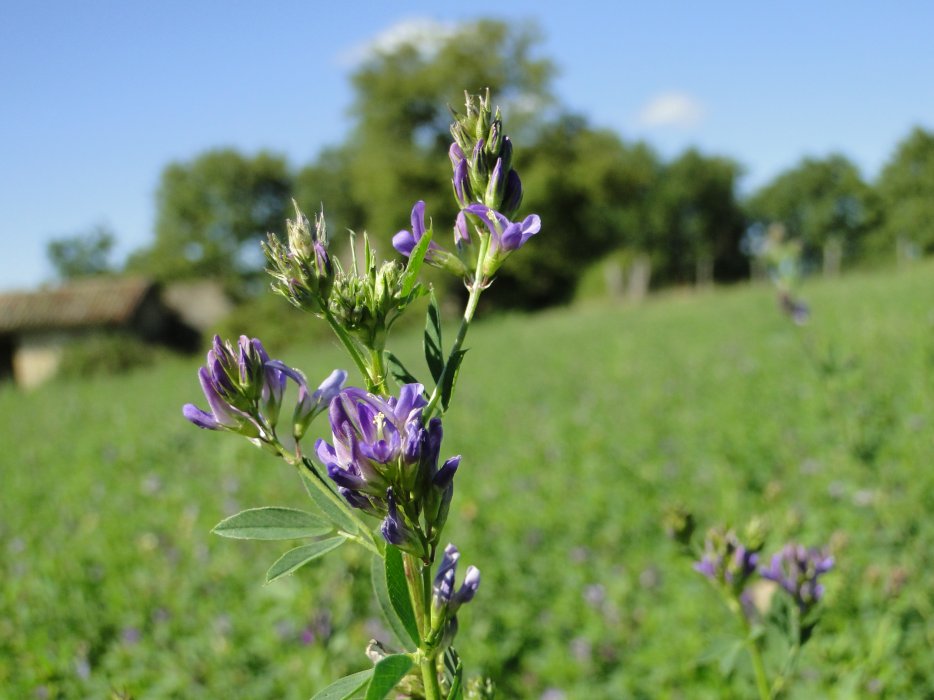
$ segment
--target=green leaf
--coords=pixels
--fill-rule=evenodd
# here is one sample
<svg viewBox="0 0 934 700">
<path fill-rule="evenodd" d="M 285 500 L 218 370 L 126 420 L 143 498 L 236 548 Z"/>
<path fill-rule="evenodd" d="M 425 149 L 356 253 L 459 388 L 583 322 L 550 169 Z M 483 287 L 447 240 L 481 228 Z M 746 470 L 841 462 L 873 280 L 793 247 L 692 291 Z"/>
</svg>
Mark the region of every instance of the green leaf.
<svg viewBox="0 0 934 700">
<path fill-rule="evenodd" d="M 408 655 L 398 654 L 385 657 L 378 662 L 373 670 L 373 675 L 367 690 L 365 700 L 383 700 L 396 686 L 404 677 L 412 667 L 412 660 Z"/>
<path fill-rule="evenodd" d="M 274 563 L 266 573 L 266 583 L 270 583 L 284 576 L 292 574 L 299 568 L 333 550 L 345 542 L 346 538 L 338 536 L 291 549 L 287 552 Z"/>
<path fill-rule="evenodd" d="M 408 590 L 401 551 L 393 545 L 386 545 L 385 558 L 374 557 L 371 570 L 373 586 L 383 614 L 401 645 L 410 650 L 417 648 L 420 641 L 418 629 Z M 408 643 L 409 638 L 413 644 Z"/>
<path fill-rule="evenodd" d="M 445 371 L 444 381 L 441 390 L 441 398 L 442 412 L 447 411 L 451 399 L 453 395 L 454 389 L 459 373 L 462 361 L 468 350 L 460 350 L 449 359 L 447 370 Z"/>
<path fill-rule="evenodd" d="M 332 531 L 333 527 L 315 515 L 296 509 L 280 507 L 262 507 L 243 511 L 225 519 L 213 528 L 212 532 L 223 537 L 239 539 L 270 540 L 282 540 L 322 536 Z"/>
<path fill-rule="evenodd" d="M 314 695 L 312 700 L 346 700 L 365 687 L 373 675 L 373 669 L 368 669 L 363 671 L 347 676 L 336 681 Z"/>
<path fill-rule="evenodd" d="M 430 244 L 433 233 L 429 227 L 411 252 L 402 281 L 401 295 L 404 297 L 408 296 L 413 290 L 417 282 L 418 274 L 422 266 Z"/>
<path fill-rule="evenodd" d="M 324 515 L 339 529 L 350 534 L 355 534 L 359 531 L 356 523 L 338 506 L 334 503 L 324 491 L 327 487 L 315 476 L 303 472 L 302 476 L 306 491 Z"/>
<path fill-rule="evenodd" d="M 444 367 L 444 361 L 441 332 L 440 313 L 436 297 L 432 291 L 427 313 L 424 337 L 424 347 L 426 362 L 436 385 L 440 380 Z"/>
<path fill-rule="evenodd" d="M 419 383 L 417 379 L 408 371 L 397 357 L 392 352 L 386 352 L 386 357 L 390 373 L 399 384 Z"/>
<path fill-rule="evenodd" d="M 463 666 L 459 656 L 452 646 L 445 651 L 443 658 L 446 676 L 450 684 L 450 689 L 446 700 L 462 700 L 463 696 Z"/>
</svg>

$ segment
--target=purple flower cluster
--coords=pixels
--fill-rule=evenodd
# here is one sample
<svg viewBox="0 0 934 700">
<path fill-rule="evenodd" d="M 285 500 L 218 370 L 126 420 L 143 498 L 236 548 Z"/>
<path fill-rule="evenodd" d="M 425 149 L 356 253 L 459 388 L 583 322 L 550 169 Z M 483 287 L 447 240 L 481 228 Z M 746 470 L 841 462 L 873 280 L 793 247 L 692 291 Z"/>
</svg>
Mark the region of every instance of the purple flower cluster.
<svg viewBox="0 0 934 700">
<path fill-rule="evenodd" d="M 759 547 L 751 548 L 742 544 L 733 531 L 714 530 L 707 535 L 703 557 L 694 564 L 694 569 L 714 582 L 724 587 L 743 604 L 745 610 L 749 601 L 747 586 L 756 575 L 774 582 L 794 600 L 803 615 L 809 612 L 822 599 L 824 588 L 818 578 L 832 569 L 834 559 L 818 548 L 806 548 L 797 544 L 788 544 L 777 554 L 772 557 L 768 567 L 759 567 Z"/>
<path fill-rule="evenodd" d="M 792 543 L 787 545 L 777 554 L 773 556 L 768 567 L 760 570 L 762 577 L 775 582 L 791 596 L 803 614 L 813 608 L 824 595 L 824 587 L 819 581 L 819 577 L 833 569 L 834 559 L 818 548 L 809 548 Z"/>
<path fill-rule="evenodd" d="M 758 550 L 749 548 L 739 541 L 734 532 L 730 531 L 726 533 L 712 532 L 706 541 L 704 555 L 694 566 L 695 570 L 714 581 L 726 584 L 737 594 L 741 593 L 749 580 L 755 573 L 759 558 Z"/>
<path fill-rule="evenodd" d="M 427 405 L 422 385 L 413 383 L 402 386 L 398 397 L 383 398 L 353 387 L 343 390 L 330 402 L 329 413 L 333 445 L 320 438 L 315 446 L 317 456 L 349 505 L 384 519 L 381 531 L 386 540 L 406 551 L 423 555 L 444 524 L 453 491 L 453 478 L 460 462 L 460 456 L 450 458 L 439 467 L 438 462 L 443 433 L 440 419 L 434 417 L 425 428 L 423 424 L 423 409 Z"/>
<path fill-rule="evenodd" d="M 226 430 L 238 433 L 260 443 L 273 443 L 287 378 L 292 378 L 299 385 L 299 399 L 294 413 L 295 437 L 300 439 L 311 420 L 321 411 L 340 390 L 346 378 L 346 372 L 335 370 L 313 393 L 309 393 L 306 381 L 302 374 L 277 360 L 271 360 L 259 339 L 241 336 L 236 347 L 215 336 L 204 367 L 199 368 L 198 375 L 210 412 L 205 411 L 190 403 L 183 406 L 183 416 L 200 428 L 214 430 Z"/>
<path fill-rule="evenodd" d="M 502 118 L 498 109 L 492 113 L 488 92 L 486 96 L 467 96 L 466 115 L 458 115 L 451 129 L 454 140 L 448 151 L 453 170 L 452 182 L 454 195 L 460 209 L 454 228 L 455 256 L 433 241 L 429 245 L 426 262 L 466 278 L 476 277 L 491 278 L 508 254 L 524 245 L 541 227 L 540 217 L 533 214 L 518 222 L 510 220 L 518 211 L 523 195 L 522 184 L 519 175 L 512 167 L 513 142 L 503 133 Z M 419 201 L 412 210 L 412 229 L 398 232 L 393 239 L 394 248 L 408 258 L 427 230 L 424 223 L 424 203 Z M 485 258 L 479 261 L 471 250 L 471 225 L 481 238 L 489 234 L 490 238 Z"/>
<path fill-rule="evenodd" d="M 455 591 L 457 565 L 460 555 L 458 549 L 452 544 L 448 544 L 444 551 L 434 579 L 432 591 L 432 627 L 441 637 L 440 646 L 448 646 L 457 634 L 458 625 L 456 614 L 461 606 L 473 599 L 480 585 L 480 570 L 473 566 L 468 567 L 460 588 Z"/>
</svg>

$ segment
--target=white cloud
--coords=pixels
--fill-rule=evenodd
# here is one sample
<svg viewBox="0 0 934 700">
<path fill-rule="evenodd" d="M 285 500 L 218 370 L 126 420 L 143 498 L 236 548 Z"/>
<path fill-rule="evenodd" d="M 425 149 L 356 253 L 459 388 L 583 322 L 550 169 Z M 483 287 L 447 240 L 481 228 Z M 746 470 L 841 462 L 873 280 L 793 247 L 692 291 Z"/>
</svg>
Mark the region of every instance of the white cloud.
<svg viewBox="0 0 934 700">
<path fill-rule="evenodd" d="M 640 111 L 638 115 L 638 123 L 642 126 L 651 127 L 670 126 L 687 129 L 697 125 L 703 119 L 705 112 L 703 105 L 688 94 L 680 92 L 666 92 L 653 97 Z"/>
<path fill-rule="evenodd" d="M 459 29 L 455 23 L 446 23 L 428 18 L 410 18 L 391 25 L 367 41 L 356 45 L 341 53 L 338 57 L 339 64 L 352 67 L 356 66 L 381 53 L 390 53 L 405 45 L 415 45 L 425 56 L 430 56 L 437 52 Z"/>
</svg>

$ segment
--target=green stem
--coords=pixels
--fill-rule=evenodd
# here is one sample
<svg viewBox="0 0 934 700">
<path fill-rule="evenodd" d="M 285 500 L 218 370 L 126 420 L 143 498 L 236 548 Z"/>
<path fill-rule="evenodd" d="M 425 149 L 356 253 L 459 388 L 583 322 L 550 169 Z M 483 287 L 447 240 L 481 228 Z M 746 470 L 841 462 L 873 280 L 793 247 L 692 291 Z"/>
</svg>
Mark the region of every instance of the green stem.
<svg viewBox="0 0 934 700">
<path fill-rule="evenodd" d="M 432 631 L 430 566 L 415 556 L 403 552 L 404 570 L 420 636 L 422 640 L 417 654 L 418 664 L 422 674 L 426 700 L 443 700 L 438 679 L 436 659 L 437 650 L 428 648 L 427 640 Z"/>
<path fill-rule="evenodd" d="M 469 297 L 458 332 L 439 379 L 430 397 L 423 414 L 425 423 L 429 421 L 436 409 L 441 397 L 441 392 L 446 380 L 447 373 L 452 370 L 452 360 L 460 350 L 466 337 L 471 322 L 475 313 L 480 296 L 485 286 L 479 278 L 471 284 Z M 481 244 L 481 261 L 485 255 L 486 246 Z"/>
<path fill-rule="evenodd" d="M 750 623 L 742 609 L 741 605 L 737 605 L 737 613 L 741 620 L 745 634 L 746 646 L 752 662 L 758 693 L 761 700 L 771 700 L 772 696 L 769 685 L 758 639 L 753 637 Z"/>
<path fill-rule="evenodd" d="M 372 391 L 374 389 L 373 382 L 365 362 L 353 340 L 343 327 L 341 327 L 329 309 L 325 308 L 324 311 L 325 317 L 330 327 L 341 342 L 357 367 L 367 386 L 368 390 Z"/>
<path fill-rule="evenodd" d="M 384 361 L 384 353 L 382 348 L 371 348 L 372 368 L 375 375 L 372 379 L 376 389 L 376 393 L 384 395 L 389 395 L 389 390 L 385 380 L 387 374 Z"/>
</svg>

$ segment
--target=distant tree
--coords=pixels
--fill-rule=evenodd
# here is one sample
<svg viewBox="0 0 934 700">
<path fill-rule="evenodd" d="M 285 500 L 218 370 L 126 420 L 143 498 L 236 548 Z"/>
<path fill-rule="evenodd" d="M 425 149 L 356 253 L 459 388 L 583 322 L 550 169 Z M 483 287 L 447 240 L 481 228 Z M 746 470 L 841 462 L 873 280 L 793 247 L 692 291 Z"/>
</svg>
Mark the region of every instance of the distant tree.
<svg viewBox="0 0 934 700">
<path fill-rule="evenodd" d="M 99 225 L 83 233 L 50 241 L 47 246 L 47 256 L 58 277 L 65 280 L 97 275 L 111 271 L 112 267 L 109 258 L 114 246 L 114 235 L 108 227 Z"/>
<path fill-rule="evenodd" d="M 392 233 L 408 224 L 409 210 L 417 199 L 425 199 L 429 216 L 440 222 L 453 221 L 456 210 L 450 191 L 451 167 L 445 154 L 450 143 L 448 106 L 462 110 L 465 90 L 478 93 L 489 87 L 496 103 L 504 107 L 507 133 L 513 136 L 517 148 L 516 165 L 521 175 L 526 142 L 523 133 L 541 115 L 543 108 L 553 103 L 549 85 L 554 71 L 551 61 L 535 57 L 534 50 L 541 37 L 533 25 L 519 26 L 498 21 L 482 20 L 461 25 L 442 41 L 414 39 L 388 51 L 377 52 L 357 69 L 352 78 L 356 95 L 351 112 L 355 124 L 347 145 L 353 198 L 369 231 L 387 250 Z"/>
<path fill-rule="evenodd" d="M 854 255 L 859 253 L 866 236 L 879 224 L 880 208 L 878 197 L 870 186 L 861 178 L 858 168 L 842 155 L 832 155 L 823 159 L 805 158 L 795 167 L 781 174 L 754 194 L 748 201 L 748 211 L 752 221 L 766 225 L 781 222 L 789 239 L 799 241 L 803 247 L 803 256 L 813 264 L 823 259 L 827 264 L 827 255 L 838 249 L 845 254 Z"/>
<path fill-rule="evenodd" d="M 709 282 L 715 280 L 730 281 L 748 275 L 748 263 L 740 251 L 739 244 L 745 230 L 745 217 L 736 195 L 737 180 L 741 172 L 740 166 L 728 158 L 704 155 L 693 148 L 665 166 L 651 199 L 651 232 L 648 244 L 657 270 L 657 278 L 661 283 Z"/>
<path fill-rule="evenodd" d="M 156 231 L 153 247 L 134 256 L 129 263 L 130 268 L 144 271 L 162 280 L 207 276 L 224 279 L 241 279 L 256 274 L 263 266 L 259 243 L 269 231 L 280 231 L 291 207 L 292 180 L 284 158 L 263 152 L 251 158 L 232 150 L 226 149 L 207 152 L 186 163 L 173 163 L 164 168 L 157 194 Z"/>
<path fill-rule="evenodd" d="M 582 117 L 566 115 L 541 127 L 535 139 L 522 150 L 520 171 L 526 193 L 523 209 L 540 214 L 544 224 L 541 240 L 523 248 L 522 255 L 513 258 L 489 293 L 490 297 L 505 305 L 536 307 L 569 300 L 585 266 L 610 252 L 623 248 L 643 250 L 647 244 L 650 193 L 656 187 L 661 166 L 654 152 L 643 144 L 627 145 L 612 131 L 592 129 Z"/>
<path fill-rule="evenodd" d="M 900 242 L 907 242 L 919 247 L 924 253 L 934 253 L 934 133 L 916 127 L 904 140 L 899 143 L 892 158 L 884 168 L 878 180 L 877 187 L 884 209 L 884 223 L 876 240 L 876 244 L 894 245 Z"/>
</svg>

